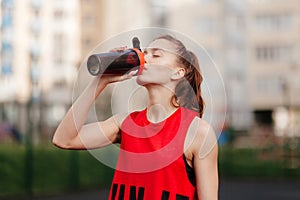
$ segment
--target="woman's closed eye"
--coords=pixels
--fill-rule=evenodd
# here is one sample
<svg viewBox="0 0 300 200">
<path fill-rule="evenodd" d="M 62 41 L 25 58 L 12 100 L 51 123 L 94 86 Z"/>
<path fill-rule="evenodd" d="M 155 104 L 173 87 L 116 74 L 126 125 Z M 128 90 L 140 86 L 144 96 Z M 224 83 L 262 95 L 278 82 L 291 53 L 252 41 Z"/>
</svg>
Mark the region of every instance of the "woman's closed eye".
<svg viewBox="0 0 300 200">
<path fill-rule="evenodd" d="M 164 53 L 159 50 L 155 50 L 152 54 L 153 57 L 161 57 L 163 54 Z"/>
</svg>

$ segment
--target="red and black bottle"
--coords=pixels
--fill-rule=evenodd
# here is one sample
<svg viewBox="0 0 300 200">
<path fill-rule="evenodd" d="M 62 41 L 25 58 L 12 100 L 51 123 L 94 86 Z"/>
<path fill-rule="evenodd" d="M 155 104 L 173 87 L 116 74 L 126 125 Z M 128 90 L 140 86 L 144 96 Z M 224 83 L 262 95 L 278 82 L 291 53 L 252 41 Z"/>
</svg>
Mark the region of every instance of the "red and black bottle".
<svg viewBox="0 0 300 200">
<path fill-rule="evenodd" d="M 138 70 L 138 74 L 140 74 L 143 68 L 145 62 L 144 59 L 144 54 L 140 49 L 139 41 L 136 37 L 132 39 L 133 45 L 134 48 L 125 50 L 126 51 L 118 52 L 109 52 L 97 54 L 94 54 L 88 57 L 87 63 L 87 67 L 90 74 L 95 76 L 100 75 L 107 74 L 118 75 L 122 75 L 129 72 L 134 70 Z"/>
</svg>

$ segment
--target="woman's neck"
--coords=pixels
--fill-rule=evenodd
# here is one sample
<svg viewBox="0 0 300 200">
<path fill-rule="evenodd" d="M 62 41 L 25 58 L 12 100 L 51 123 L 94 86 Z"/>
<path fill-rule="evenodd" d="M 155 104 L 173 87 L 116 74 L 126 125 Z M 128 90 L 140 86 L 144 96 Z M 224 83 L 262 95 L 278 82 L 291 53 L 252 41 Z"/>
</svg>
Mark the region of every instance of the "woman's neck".
<svg viewBox="0 0 300 200">
<path fill-rule="evenodd" d="M 148 120 L 154 123 L 156 123 L 160 122 L 164 120 L 174 113 L 177 109 L 174 105 L 172 105 L 171 101 L 173 97 L 174 93 L 171 89 L 158 85 L 155 86 L 147 87 L 148 92 L 148 96 L 147 115 Z"/>
</svg>

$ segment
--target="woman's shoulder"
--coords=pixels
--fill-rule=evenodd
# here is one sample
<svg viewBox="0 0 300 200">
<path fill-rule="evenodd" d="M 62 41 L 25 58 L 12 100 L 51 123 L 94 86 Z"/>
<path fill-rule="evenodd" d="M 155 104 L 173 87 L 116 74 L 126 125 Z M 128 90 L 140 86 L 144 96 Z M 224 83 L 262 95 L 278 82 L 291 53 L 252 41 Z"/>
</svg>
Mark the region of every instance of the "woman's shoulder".
<svg viewBox="0 0 300 200">
<path fill-rule="evenodd" d="M 212 127 L 208 121 L 198 116 L 197 115 L 194 119 L 195 122 L 198 127 L 199 129 L 200 127 L 200 132 L 203 128 L 204 129 L 212 128 Z"/>
<path fill-rule="evenodd" d="M 217 138 L 214 130 L 212 126 L 205 120 L 197 116 L 194 119 L 190 126 L 188 134 L 190 139 L 191 137 L 192 139 L 192 147 L 193 151 L 198 153 L 197 154 L 201 157 L 205 157 L 210 151 L 213 147 L 213 146 L 217 144 Z"/>
</svg>

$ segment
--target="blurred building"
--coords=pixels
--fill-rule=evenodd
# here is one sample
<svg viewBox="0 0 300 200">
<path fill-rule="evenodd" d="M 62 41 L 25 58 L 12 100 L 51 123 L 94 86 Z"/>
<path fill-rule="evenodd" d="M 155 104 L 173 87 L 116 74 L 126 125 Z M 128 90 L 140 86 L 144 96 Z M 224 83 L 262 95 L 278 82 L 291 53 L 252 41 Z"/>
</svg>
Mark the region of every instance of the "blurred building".
<svg viewBox="0 0 300 200">
<path fill-rule="evenodd" d="M 274 121 L 273 117 L 277 109 L 283 106 L 293 110 L 293 119 L 299 123 L 300 96 L 299 91 L 300 83 L 298 77 L 300 73 L 300 61 L 299 57 L 300 37 L 300 2 L 296 0 L 289 0 L 285 1 L 275 0 L 264 0 L 260 1 L 254 0 L 243 1 L 237 0 L 194 0 L 186 1 L 172 0 L 169 7 L 169 16 L 168 23 L 169 27 L 180 31 L 187 34 L 204 46 L 212 57 L 221 70 L 223 75 L 228 99 L 228 117 L 232 126 L 236 129 L 247 129 L 255 123 L 267 125 L 271 125 Z"/>
<path fill-rule="evenodd" d="M 90 53 L 93 50 L 99 45 L 106 40 L 116 35 L 126 31 L 131 31 L 135 29 L 149 26 L 150 19 L 147 17 L 149 12 L 149 6 L 147 0 L 142 1 L 138 0 L 129 0 L 125 1 L 111 0 L 80 0 L 81 4 L 81 40 L 82 54 L 83 58 L 87 57 Z"/>
<path fill-rule="evenodd" d="M 218 69 L 225 84 L 224 87 L 227 97 L 227 104 L 224 108 L 224 97 L 218 96 L 218 92 L 210 98 L 220 99 L 219 105 L 214 105 L 217 112 L 227 112 L 227 117 L 228 121 L 234 128 L 243 130 L 248 129 L 251 123 L 251 109 L 248 102 L 245 78 L 248 65 L 246 57 L 246 39 L 245 35 L 246 29 L 245 8 L 246 6 L 244 1 L 238 1 L 232 2 L 212 0 L 203 0 L 197 1 L 191 0 L 187 2 L 176 0 L 172 0 L 170 6 L 168 24 L 170 28 L 175 29 L 189 36 L 207 51 L 214 63 L 206 64 L 205 61 L 200 59 L 200 63 L 205 78 L 209 87 L 219 87 L 223 85 L 216 85 L 220 78 L 214 75 Z M 219 90 L 222 88 L 209 88 L 212 90 Z"/>
<path fill-rule="evenodd" d="M 13 100 L 14 100 L 14 94 L 13 90 L 14 86 L 13 72 L 12 67 L 13 69 L 13 53 L 14 49 L 13 48 L 14 42 L 12 37 L 13 29 L 13 21 L 14 17 L 13 12 L 13 1 L 8 1 L 4 2 L 1 2 L 0 16 L 1 22 L 1 31 L 0 35 L 1 39 L 1 53 L 0 60 L 1 64 L 0 79 L 0 101 L 3 102 L 9 102 Z M 6 118 L 1 112 L 1 119 Z M 3 109 L 3 106 L 1 106 L 1 109 Z"/>
<path fill-rule="evenodd" d="M 76 75 L 76 68 L 81 54 L 80 49 L 79 0 L 24 0 L 20 1 L 6 0 L 1 0 L 1 33 L 2 37 L 1 50 L 1 64 L 0 87 L 1 97 L 2 111 L 12 116 L 10 122 L 17 124 L 23 133 L 27 131 L 28 120 L 31 120 L 35 127 L 40 127 L 41 124 L 46 126 L 56 124 L 61 118 L 64 113 L 65 105 L 70 103 L 72 87 L 73 81 Z M 29 101 L 31 103 L 28 108 Z M 32 110 L 30 113 L 28 109 Z"/>
<path fill-rule="evenodd" d="M 0 74 L 0 106 L 1 112 L 0 121 L 6 120 L 16 125 L 23 133 L 27 132 L 29 122 L 33 123 L 34 132 L 40 132 L 50 135 L 61 119 L 72 102 L 74 85 L 77 81 L 78 69 L 88 56 L 100 43 L 116 34 L 149 25 L 148 18 L 138 16 L 146 16 L 148 5 L 147 1 L 130 0 L 121 2 L 116 0 L 109 1 L 101 0 L 24 0 L 20 1 L 12 0 L 1 0 L 1 30 L 0 35 L 1 39 Z"/>
<path fill-rule="evenodd" d="M 300 0 L 249 0 L 245 1 L 237 0 L 168 0 L 164 1 L 156 0 L 128 0 L 124 1 L 110 0 L 1 0 L 0 16 L 1 28 L 0 34 L 1 42 L 0 67 L 0 121 L 7 120 L 17 125 L 22 132 L 27 131 L 28 119 L 33 120 L 36 127 L 55 127 L 65 113 L 67 108 L 72 102 L 74 83 L 81 77 L 77 77 L 78 68 L 84 64 L 88 55 L 102 42 L 122 32 L 150 26 L 167 27 L 185 34 L 205 48 L 218 68 L 224 82 L 227 95 L 227 108 L 217 107 L 220 112 L 227 110 L 229 122 L 236 130 L 247 130 L 255 123 L 268 125 L 285 119 L 286 123 L 277 124 L 280 128 L 300 124 L 300 96 L 299 92 L 300 84 L 298 77 L 300 73 Z M 216 73 L 216 67 L 212 65 L 205 70 L 207 84 L 214 86 L 218 78 L 209 75 Z M 299 127 L 293 126 L 293 132 L 300 132 Z M 215 99 L 221 98 L 216 94 Z M 29 114 L 28 109 L 34 110 Z"/>
<path fill-rule="evenodd" d="M 278 110 L 285 109 L 289 119 L 286 125 L 289 130 L 285 133 L 277 133 L 282 135 L 284 134 L 292 136 L 295 135 L 300 135 L 300 128 L 299 124 L 300 120 L 300 80 L 299 82 L 300 69 L 300 1 L 295 0 L 281 1 L 254 1 L 250 4 L 249 11 L 247 34 L 248 40 L 248 54 L 249 68 L 248 73 L 249 75 L 248 82 L 250 97 L 250 104 L 254 111 L 256 121 L 262 124 L 270 124 L 274 115 L 279 115 Z M 275 126 L 284 121 L 277 118 Z"/>
</svg>

